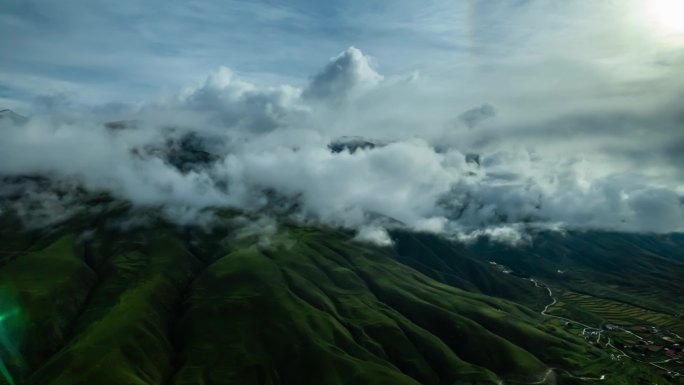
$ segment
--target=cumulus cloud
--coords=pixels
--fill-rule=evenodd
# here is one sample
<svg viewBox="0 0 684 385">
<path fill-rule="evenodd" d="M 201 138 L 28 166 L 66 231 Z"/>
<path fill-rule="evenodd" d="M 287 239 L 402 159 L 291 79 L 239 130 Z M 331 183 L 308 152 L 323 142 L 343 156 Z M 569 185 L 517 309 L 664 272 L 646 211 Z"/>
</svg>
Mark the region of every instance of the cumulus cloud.
<svg viewBox="0 0 684 385">
<path fill-rule="evenodd" d="M 285 85 L 279 87 L 259 88 L 253 84 L 239 79 L 229 68 L 221 67 L 216 71 L 210 74 L 204 83 L 198 86 L 185 88 L 178 96 L 174 107 L 180 109 L 188 109 L 202 113 L 207 117 L 213 118 L 223 126 L 229 126 L 233 129 L 240 128 L 251 131 L 267 131 L 287 124 L 288 119 L 304 113 L 308 110 L 301 100 L 301 89 Z"/>
<path fill-rule="evenodd" d="M 379 84 L 384 78 L 374 70 L 371 59 L 358 49 L 354 47 L 351 47 L 338 55 L 330 59 L 330 61 L 312 80 L 308 86 L 304 91 L 304 97 L 310 100 L 319 101 L 329 101 L 338 102 L 367 91 Z"/>
<path fill-rule="evenodd" d="M 460 113 L 452 110 L 451 99 L 419 79 L 395 82 L 386 80 L 374 70 L 370 59 L 353 46 L 336 56 L 305 87 L 264 87 L 242 80 L 225 66 L 208 76 L 206 80 L 163 100 L 114 108 L 76 108 L 60 103 L 55 113 L 42 113 L 18 124 L 12 119 L 0 119 L 0 175 L 7 177 L 38 175 L 87 187 L 90 191 L 103 191 L 139 206 L 164 206 L 163 215 L 183 224 L 211 222 L 210 207 L 233 207 L 245 211 L 284 215 L 306 223 L 318 223 L 358 230 L 357 239 L 383 245 L 392 244 L 386 229 L 400 227 L 452 236 L 462 240 L 485 236 L 511 243 L 524 242 L 527 228 L 577 228 L 659 232 L 684 231 L 683 179 L 677 168 L 648 156 L 640 168 L 631 163 L 636 142 L 653 152 L 684 139 L 674 128 L 681 115 L 666 105 L 650 114 L 625 111 L 600 115 L 621 117 L 604 120 L 582 116 L 567 116 L 523 126 L 518 119 L 507 125 L 504 113 L 494 124 L 478 125 L 498 112 L 488 104 Z M 354 148 L 330 146 L 350 140 L 336 137 L 341 133 L 357 135 Z M 454 118 L 478 130 L 454 130 Z M 639 140 L 644 125 L 654 130 Z M 47 210 L 58 206 L 46 197 Z M 587 123 L 596 125 L 591 133 Z"/>
</svg>

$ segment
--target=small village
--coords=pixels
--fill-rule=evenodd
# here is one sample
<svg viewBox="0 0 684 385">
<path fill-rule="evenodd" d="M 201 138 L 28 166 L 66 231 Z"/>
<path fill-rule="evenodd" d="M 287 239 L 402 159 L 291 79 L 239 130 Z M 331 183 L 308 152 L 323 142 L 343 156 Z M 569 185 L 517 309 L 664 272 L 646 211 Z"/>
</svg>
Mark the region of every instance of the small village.
<svg viewBox="0 0 684 385">
<path fill-rule="evenodd" d="M 599 328 L 593 327 L 571 319 L 548 313 L 549 309 L 557 303 L 557 299 L 549 286 L 533 278 L 520 277 L 529 279 L 535 286 L 546 290 L 552 301 L 541 311 L 542 315 L 549 317 L 560 323 L 568 332 L 580 334 L 588 344 L 607 350 L 610 354 L 613 360 L 619 361 L 627 358 L 651 365 L 657 368 L 670 378 L 684 378 L 684 337 L 670 330 L 652 325 L 620 325 L 612 323 L 608 323 Z M 490 261 L 491 266 L 502 273 L 519 276 L 514 270 L 504 265 Z M 565 270 L 558 270 L 557 274 L 565 274 Z"/>
<path fill-rule="evenodd" d="M 609 332 L 608 337 L 613 339 L 612 345 L 628 354 L 631 357 L 657 365 L 668 372 L 671 377 L 679 377 L 684 370 L 684 338 L 669 330 L 665 329 L 660 329 L 655 326 L 649 325 L 644 325 L 633 327 L 622 327 L 618 325 L 608 324 L 604 328 Z"/>
<path fill-rule="evenodd" d="M 628 358 L 657 367 L 667 376 L 671 378 L 684 377 L 684 338 L 674 332 L 651 325 L 629 326 L 623 326 L 609 323 L 604 325 L 601 329 L 592 328 L 585 325 L 573 323 L 569 320 L 565 320 L 562 325 L 567 329 L 582 329 L 579 333 L 588 343 L 603 349 L 609 349 L 613 359 L 618 361 Z"/>
</svg>

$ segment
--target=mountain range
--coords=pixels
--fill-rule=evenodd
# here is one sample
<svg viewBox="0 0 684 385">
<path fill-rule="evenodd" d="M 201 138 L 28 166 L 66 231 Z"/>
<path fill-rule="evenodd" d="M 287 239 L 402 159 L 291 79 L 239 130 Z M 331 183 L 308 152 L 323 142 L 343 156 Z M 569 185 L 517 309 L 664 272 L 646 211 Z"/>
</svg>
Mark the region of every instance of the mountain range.
<svg viewBox="0 0 684 385">
<path fill-rule="evenodd" d="M 603 380 L 609 384 L 678 383 L 676 359 L 664 371 L 630 353 L 616 359 L 618 335 L 606 338 L 614 348 L 587 340 L 573 323 L 584 324 L 599 332 L 612 323 L 624 328 L 647 326 L 684 334 L 683 307 L 684 237 L 594 232 L 564 233 L 538 231 L 526 245 L 506 245 L 483 238 L 467 245 L 435 235 L 405 231 L 393 231 L 391 248 L 356 242 L 353 232 L 319 226 L 305 226 L 280 217 L 274 231 L 244 225 L 260 221 L 235 210 L 215 210 L 212 227 L 180 226 L 168 222 L 154 209 L 140 210 L 104 195 L 87 198 L 88 209 L 48 228 L 24 228 L 17 214 L 7 210 L 0 218 L 0 335 L 3 384 L 413 384 L 582 384 Z M 624 313 L 607 311 L 616 306 L 624 306 Z"/>
</svg>

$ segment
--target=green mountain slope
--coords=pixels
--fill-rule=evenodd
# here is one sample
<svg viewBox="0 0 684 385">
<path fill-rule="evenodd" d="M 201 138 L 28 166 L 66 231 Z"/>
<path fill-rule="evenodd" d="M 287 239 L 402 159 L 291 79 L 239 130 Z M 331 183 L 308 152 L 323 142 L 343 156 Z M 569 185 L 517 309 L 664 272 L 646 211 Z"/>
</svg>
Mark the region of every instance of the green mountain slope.
<svg viewBox="0 0 684 385">
<path fill-rule="evenodd" d="M 210 230 L 171 227 L 151 213 L 145 225 L 127 229 L 111 224 L 122 223 L 125 207 L 113 205 L 97 214 L 84 214 L 46 231 L 23 231 L 8 215 L 1 219 L 0 248 L 4 252 L 0 266 L 0 344 L 4 375 L 0 375 L 0 384 L 145 384 L 408 384 L 583 383 L 607 374 L 614 384 L 629 384 L 637 376 L 646 381 L 669 381 L 651 366 L 614 360 L 609 353 L 539 313 L 535 306 L 544 303 L 545 292 L 524 279 L 496 271 L 473 251 L 439 238 L 412 234 L 395 235 L 396 248 L 380 248 L 355 242 L 349 233 L 281 223 L 277 232 L 266 239 L 239 231 L 232 219 L 237 214 L 221 213 L 224 222 Z"/>
<path fill-rule="evenodd" d="M 602 232 L 572 232 L 564 234 L 550 232 L 538 234 L 533 243 L 519 247 L 511 247 L 485 242 L 466 248 L 460 245 L 460 252 L 483 259 L 489 259 L 506 265 L 525 275 L 535 276 L 559 287 L 598 297 L 615 300 L 648 309 L 674 315 L 684 310 L 684 281 L 681 277 L 684 270 L 684 236 L 679 234 L 667 235 L 651 235 Z"/>
</svg>

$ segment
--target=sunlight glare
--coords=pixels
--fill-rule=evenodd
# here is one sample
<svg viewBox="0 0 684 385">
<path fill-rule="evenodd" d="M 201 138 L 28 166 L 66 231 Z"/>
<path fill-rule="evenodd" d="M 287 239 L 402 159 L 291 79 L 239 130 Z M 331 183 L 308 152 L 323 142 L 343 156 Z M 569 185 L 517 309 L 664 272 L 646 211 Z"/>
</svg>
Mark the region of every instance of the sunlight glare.
<svg viewBox="0 0 684 385">
<path fill-rule="evenodd" d="M 652 16 L 660 28 L 669 33 L 684 34 L 684 0 L 649 0 L 649 6 Z"/>
</svg>

